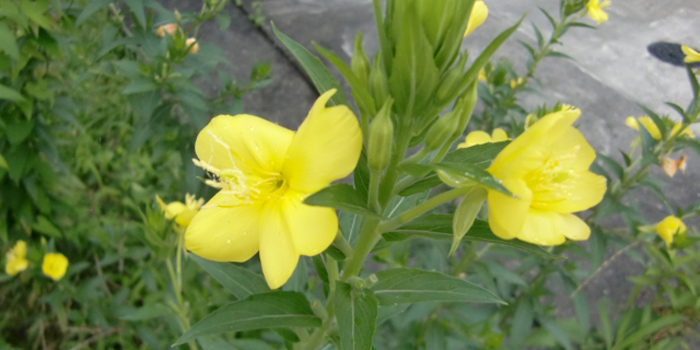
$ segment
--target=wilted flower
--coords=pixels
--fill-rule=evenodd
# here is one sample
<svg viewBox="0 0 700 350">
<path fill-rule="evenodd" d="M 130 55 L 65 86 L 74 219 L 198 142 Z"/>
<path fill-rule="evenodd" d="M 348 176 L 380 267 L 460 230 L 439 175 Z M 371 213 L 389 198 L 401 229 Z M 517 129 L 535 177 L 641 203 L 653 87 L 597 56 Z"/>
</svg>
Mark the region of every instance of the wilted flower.
<svg viewBox="0 0 700 350">
<path fill-rule="evenodd" d="M 687 229 L 685 225 L 680 218 L 673 216 L 668 216 L 656 225 L 656 231 L 659 236 L 666 242 L 667 247 L 670 247 L 673 242 L 674 235 L 679 234 L 685 233 Z"/>
<path fill-rule="evenodd" d="M 699 53 L 695 50 L 687 46 L 683 45 L 682 47 L 681 45 L 682 50 L 685 55 L 684 62 L 687 63 L 691 63 L 700 62 L 700 53 Z"/>
<path fill-rule="evenodd" d="M 673 177 L 679 168 L 683 172 L 685 172 L 687 165 L 687 157 L 683 154 L 677 161 L 669 157 L 664 157 L 661 161 L 661 165 L 662 169 L 669 177 Z"/>
<path fill-rule="evenodd" d="M 166 33 L 170 36 L 174 36 L 175 34 L 179 29 L 178 25 L 173 23 L 169 24 L 166 24 L 158 27 L 156 31 L 156 34 L 161 37 L 165 37 Z"/>
<path fill-rule="evenodd" d="M 59 253 L 46 253 L 43 260 L 42 269 L 43 274 L 47 276 L 56 281 L 60 280 L 65 274 L 67 269 L 68 264 L 68 260 L 63 254 Z"/>
<path fill-rule="evenodd" d="M 199 49 L 199 45 L 197 40 L 194 38 L 188 38 L 186 41 L 186 47 L 188 47 L 190 53 L 195 54 L 197 53 Z"/>
<path fill-rule="evenodd" d="M 336 90 L 332 89 L 319 97 L 296 133 L 273 123 L 251 115 L 217 116 L 198 135 L 195 146 L 198 159 L 194 162 L 214 176 L 207 184 L 221 190 L 194 217 L 185 234 L 185 246 L 193 253 L 210 260 L 241 262 L 246 261 L 259 252 L 263 273 L 270 288 L 279 288 L 290 278 L 301 255 L 312 256 L 321 253 L 333 242 L 338 230 L 338 220 L 334 209 L 303 204 L 306 197 L 322 189 L 335 180 L 343 178 L 353 171 L 359 158 L 362 145 L 362 137 L 357 119 L 348 106 L 325 107 Z"/>
<path fill-rule="evenodd" d="M 457 148 L 465 148 L 477 145 L 488 143 L 505 141 L 509 139 L 505 131 L 500 128 L 493 129 L 492 136 L 483 131 L 474 131 L 469 133 L 466 137 L 465 142 L 458 144 Z"/>
<path fill-rule="evenodd" d="M 463 37 L 465 37 L 471 33 L 477 28 L 484 23 L 488 16 L 488 8 L 482 0 L 478 0 L 474 2 L 468 22 L 466 30 Z"/>
<path fill-rule="evenodd" d="M 7 260 L 5 268 L 7 275 L 12 276 L 16 275 L 20 272 L 25 270 L 28 266 L 28 261 L 25 259 L 27 251 L 26 242 L 19 240 L 11 250 L 7 252 L 6 256 Z"/>
<path fill-rule="evenodd" d="M 586 240 L 590 234 L 590 229 L 587 224 L 572 213 L 588 209 L 601 201 L 606 189 L 605 178 L 587 170 L 595 158 L 595 152 L 580 132 L 571 126 L 581 113 L 579 109 L 568 109 L 545 115 L 499 153 L 488 170 L 495 177 L 500 180 L 515 198 L 493 190 L 488 191 L 489 224 L 493 232 L 502 239 L 511 239 L 516 238 L 530 243 L 542 245 L 556 245 L 564 243 L 567 238 L 574 240 Z"/>
<path fill-rule="evenodd" d="M 195 196 L 190 194 L 186 194 L 186 200 L 184 204 L 181 202 L 171 202 L 166 205 L 157 194 L 156 197 L 161 209 L 164 213 L 165 218 L 169 220 L 175 219 L 175 223 L 181 227 L 186 228 L 200 209 L 204 202 L 204 199 L 199 199 L 197 200 Z"/>
<path fill-rule="evenodd" d="M 608 20 L 608 14 L 602 9 L 610 5 L 610 1 L 606 0 L 599 4 L 599 0 L 589 0 L 586 5 L 587 11 L 590 18 L 600 24 Z"/>
</svg>

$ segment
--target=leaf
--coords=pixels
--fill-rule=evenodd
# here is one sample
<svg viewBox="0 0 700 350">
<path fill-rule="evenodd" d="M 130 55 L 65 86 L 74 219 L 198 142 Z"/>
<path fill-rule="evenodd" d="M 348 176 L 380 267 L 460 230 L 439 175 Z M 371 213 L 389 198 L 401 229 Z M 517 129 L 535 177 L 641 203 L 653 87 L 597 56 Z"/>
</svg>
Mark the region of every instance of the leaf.
<svg viewBox="0 0 700 350">
<path fill-rule="evenodd" d="M 8 140 L 12 146 L 16 146 L 20 144 L 28 138 L 34 128 L 34 120 L 21 120 L 10 123 L 9 122 L 7 126 L 6 135 Z"/>
<path fill-rule="evenodd" d="M 216 262 L 204 259 L 193 254 L 188 256 L 207 272 L 238 299 L 242 299 L 254 294 L 264 293 L 270 291 L 264 278 L 260 275 L 249 270 L 241 266 L 231 263 Z"/>
<path fill-rule="evenodd" d="M 122 93 L 126 95 L 146 92 L 158 89 L 158 85 L 149 79 L 145 78 L 142 78 L 134 81 L 125 88 Z"/>
<path fill-rule="evenodd" d="M 455 212 L 453 222 L 453 238 L 451 247 L 448 255 L 453 255 L 464 236 L 472 226 L 487 197 L 487 193 L 483 188 L 475 187 L 462 199 Z"/>
<path fill-rule="evenodd" d="M 609 157 L 603 154 L 596 152 L 596 157 L 609 169 L 614 172 L 618 179 L 622 179 L 624 172 L 624 171 L 623 167 L 616 162 L 616 161 Z"/>
<path fill-rule="evenodd" d="M 319 93 L 323 93 L 331 89 L 337 89 L 337 93 L 329 100 L 330 105 L 349 105 L 346 99 L 340 84 L 330 72 L 323 64 L 319 58 L 309 52 L 307 49 L 279 31 L 272 22 L 272 27 L 273 31 L 277 37 L 283 44 L 294 56 L 303 67 L 314 83 Z"/>
<path fill-rule="evenodd" d="M 409 186 L 402 190 L 399 194 L 400 196 L 407 197 L 415 194 L 424 192 L 429 190 L 443 183 L 435 173 L 429 175 L 423 179 Z"/>
<path fill-rule="evenodd" d="M 145 28 L 146 24 L 146 18 L 142 0 L 123 0 L 127 5 L 138 21 L 141 27 Z"/>
<path fill-rule="evenodd" d="M 0 84 L 0 100 L 3 99 L 16 102 L 25 100 L 24 99 L 24 98 L 20 93 L 13 89 L 4 85 Z"/>
<path fill-rule="evenodd" d="M 409 223 L 383 235 L 384 240 L 392 242 L 415 238 L 423 238 L 443 240 L 452 240 L 452 215 L 438 214 L 425 215 L 414 220 Z M 527 243 L 517 240 L 504 240 L 499 238 L 492 233 L 486 221 L 476 220 L 472 227 L 463 238 L 472 241 L 492 243 L 506 245 L 539 255 L 545 258 L 552 259 L 560 259 L 557 255 L 552 254 L 538 246 Z"/>
<path fill-rule="evenodd" d="M 496 178 L 487 171 L 477 165 L 466 163 L 441 162 L 437 164 L 431 165 L 433 169 L 446 171 L 454 175 L 461 176 L 478 183 L 484 186 L 502 193 L 509 196 L 513 196 L 513 194 L 503 185 L 501 181 Z"/>
<path fill-rule="evenodd" d="M 511 141 L 504 141 L 502 142 L 488 143 L 455 150 L 455 151 L 448 153 L 443 160 L 444 162 L 453 163 L 467 163 L 475 165 L 485 169 L 489 167 L 495 158 Z"/>
<path fill-rule="evenodd" d="M 248 298 L 230 303 L 206 316 L 178 339 L 173 346 L 180 345 L 204 335 L 239 332 L 248 330 L 295 327 L 321 327 L 321 320 L 314 315 L 305 296 L 297 292 L 274 291 L 267 293 L 250 295 Z"/>
<path fill-rule="evenodd" d="M 90 17 L 96 12 L 102 8 L 113 2 L 113 0 L 92 0 L 88 4 L 80 14 L 77 19 L 75 23 L 76 28 L 84 21 Z"/>
<path fill-rule="evenodd" d="M 48 236 L 58 238 L 63 238 L 60 230 L 50 222 L 47 218 L 43 216 L 39 216 L 36 222 L 32 225 L 32 229 Z"/>
<path fill-rule="evenodd" d="M 379 218 L 381 217 L 366 207 L 366 203 L 353 187 L 347 184 L 333 184 L 310 196 L 305 199 L 304 203 L 308 205 L 330 207 L 351 212 L 354 213 L 365 216 L 371 216 Z"/>
<path fill-rule="evenodd" d="M 5 23 L 0 22 L 0 46 L 7 55 L 15 60 L 19 60 L 19 48 L 17 44 L 15 36 Z"/>
<path fill-rule="evenodd" d="M 458 278 L 435 272 L 416 269 L 397 268 L 379 271 L 375 274 L 379 281 L 370 288 L 374 291 L 380 305 L 385 306 L 400 304 L 422 302 L 478 302 L 507 304 L 490 291 L 479 286 Z"/>
<path fill-rule="evenodd" d="M 129 308 L 122 310 L 118 312 L 119 316 L 118 316 L 121 320 L 130 321 L 140 321 L 147 320 L 163 316 L 169 313 L 169 309 L 164 305 L 160 303 L 151 304 L 138 308 Z"/>
<path fill-rule="evenodd" d="M 608 313 L 609 301 L 606 299 L 599 301 L 598 305 L 598 309 L 600 318 L 600 326 L 602 329 L 600 333 L 602 334 L 604 340 L 606 345 L 606 349 L 610 349 L 612 345 L 612 330 L 610 320 Z"/>
<path fill-rule="evenodd" d="M 338 281 L 336 285 L 336 291 L 333 301 L 336 312 L 340 339 L 340 350 L 367 350 L 372 349 L 372 343 L 378 311 L 378 302 L 373 292 L 368 289 L 359 290 L 353 289 L 351 285 Z"/>
<path fill-rule="evenodd" d="M 7 169 L 8 169 L 8 165 L 7 162 L 4 157 L 0 153 L 0 168 Z"/>
<path fill-rule="evenodd" d="M 685 320 L 684 316 L 680 314 L 671 315 L 665 316 L 648 323 L 633 333 L 623 338 L 618 338 L 619 342 L 615 344 L 612 350 L 618 350 L 627 348 L 636 344 L 640 344 L 645 338 L 665 328 L 670 327 Z"/>
<path fill-rule="evenodd" d="M 512 348 L 522 348 L 523 342 L 526 337 L 530 332 L 532 328 L 532 324 L 534 320 L 534 314 L 532 304 L 529 298 L 520 298 L 513 317 L 512 326 L 510 330 L 509 345 Z"/>
<path fill-rule="evenodd" d="M 541 325 L 547 330 L 547 332 L 563 346 L 565 350 L 573 350 L 574 348 L 569 337 L 566 332 L 559 327 L 555 322 L 553 322 L 548 318 L 543 317 L 539 317 L 538 320 Z"/>
<path fill-rule="evenodd" d="M 231 23 L 231 19 L 228 15 L 220 13 L 221 14 L 216 15 L 216 19 L 219 26 L 220 30 L 224 31 L 224 30 L 228 29 Z"/>
</svg>

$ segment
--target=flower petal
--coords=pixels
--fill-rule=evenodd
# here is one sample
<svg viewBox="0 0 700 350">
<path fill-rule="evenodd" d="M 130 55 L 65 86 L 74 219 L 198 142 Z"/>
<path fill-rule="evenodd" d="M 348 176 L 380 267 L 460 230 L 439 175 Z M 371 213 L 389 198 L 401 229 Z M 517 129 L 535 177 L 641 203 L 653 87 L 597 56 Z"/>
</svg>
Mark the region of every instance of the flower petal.
<svg viewBox="0 0 700 350">
<path fill-rule="evenodd" d="M 246 173 L 279 172 L 284 162 L 294 132 L 278 125 L 257 117 L 249 115 L 239 115 L 233 116 L 221 115 L 214 118 L 198 135 L 195 146 L 196 154 L 200 160 L 218 169 L 238 169 Z"/>
<path fill-rule="evenodd" d="M 560 214 L 552 212 L 539 210 L 535 209 L 531 209 L 528 213 L 521 232 L 518 234 L 517 238 L 523 241 L 534 244 L 547 246 L 558 245 L 564 243 L 566 239 L 564 232 L 568 229 L 565 221 Z"/>
<path fill-rule="evenodd" d="M 533 205 L 539 209 L 548 210 L 560 213 L 570 213 L 582 211 L 590 208 L 596 205 L 602 200 L 606 190 L 606 179 L 602 176 L 593 173 L 589 171 L 578 171 L 572 173 L 567 179 L 558 184 L 558 187 L 551 191 L 551 197 L 545 193 L 539 192 L 534 196 Z"/>
<path fill-rule="evenodd" d="M 286 283 L 293 273 L 297 265 L 299 258 L 299 254 L 295 248 L 290 230 L 286 223 L 285 217 L 283 211 L 284 205 L 274 200 L 267 203 L 260 218 L 260 257 L 263 273 L 267 283 L 271 289 L 277 289 Z"/>
<path fill-rule="evenodd" d="M 516 237 L 521 230 L 530 206 L 532 198 L 532 193 L 523 180 L 515 179 L 507 179 L 502 182 L 510 191 L 519 198 L 514 198 L 496 191 L 488 190 L 488 219 L 489 225 L 494 234 L 503 239 L 511 239 Z"/>
<path fill-rule="evenodd" d="M 578 241 L 582 241 L 587 240 L 590 236 L 591 231 L 589 226 L 581 219 L 577 216 L 572 214 L 560 214 L 564 222 L 563 233 L 567 238 L 573 240 Z"/>
<path fill-rule="evenodd" d="M 465 148 L 473 146 L 478 145 L 484 144 L 492 142 L 492 138 L 489 134 L 485 132 L 480 130 L 475 131 L 471 132 L 466 136 L 465 142 L 458 145 L 458 148 Z"/>
<path fill-rule="evenodd" d="M 360 155 L 362 144 L 362 136 L 357 119 L 353 113 L 347 106 L 341 105 L 328 108 L 324 106 L 336 90 L 330 90 L 319 97 L 295 135 L 289 148 L 288 157 L 284 165 L 283 172 L 291 188 L 304 193 L 313 193 L 328 185 L 333 181 L 344 177 L 351 173 L 355 167 Z"/>
<path fill-rule="evenodd" d="M 260 215 L 260 207 L 252 205 L 235 206 L 232 202 L 236 198 L 220 192 L 216 195 L 206 204 L 202 208 L 192 220 L 187 228 L 185 235 L 185 247 L 193 253 L 205 259 L 222 262 L 243 262 L 248 260 L 258 252 L 259 244 L 258 222 Z"/>
<path fill-rule="evenodd" d="M 472 9 L 464 35 L 464 37 L 468 36 L 471 33 L 477 28 L 484 23 L 488 16 L 488 8 L 482 0 L 479 0 L 474 2 Z"/>
<path fill-rule="evenodd" d="M 303 203 L 304 196 L 300 194 L 287 193 L 284 200 L 282 210 L 286 224 L 297 252 L 302 255 L 311 256 L 319 254 L 327 249 L 336 237 L 338 230 L 338 220 L 334 209 L 324 207 L 310 206 Z"/>
</svg>

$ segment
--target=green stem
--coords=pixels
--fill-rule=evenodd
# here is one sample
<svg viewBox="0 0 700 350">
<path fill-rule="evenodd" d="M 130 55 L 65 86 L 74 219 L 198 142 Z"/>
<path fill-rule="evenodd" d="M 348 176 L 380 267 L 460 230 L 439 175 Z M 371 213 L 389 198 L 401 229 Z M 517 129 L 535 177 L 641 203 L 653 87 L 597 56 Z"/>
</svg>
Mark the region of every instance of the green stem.
<svg viewBox="0 0 700 350">
<path fill-rule="evenodd" d="M 336 246 L 346 257 L 351 255 L 353 251 L 353 250 L 349 243 L 344 236 L 342 232 L 339 231 L 336 236 L 334 242 Z"/>
<path fill-rule="evenodd" d="M 357 245 L 354 250 L 345 267 L 342 274 L 341 280 L 345 281 L 349 278 L 358 275 L 363 266 L 367 256 L 380 238 L 381 234 L 377 229 L 380 220 L 373 218 L 365 218 L 364 222 Z"/>
<path fill-rule="evenodd" d="M 462 187 L 460 188 L 456 188 L 436 196 L 403 213 L 394 219 L 384 222 L 379 227 L 379 232 L 388 232 L 402 225 L 411 221 L 417 217 L 422 215 L 431 210 L 447 202 L 467 194 L 473 187 Z"/>
<path fill-rule="evenodd" d="M 381 214 L 381 208 L 379 199 L 380 191 L 380 185 L 381 175 L 379 171 L 370 168 L 370 180 L 368 192 L 369 202 L 370 208 L 376 213 Z"/>
</svg>

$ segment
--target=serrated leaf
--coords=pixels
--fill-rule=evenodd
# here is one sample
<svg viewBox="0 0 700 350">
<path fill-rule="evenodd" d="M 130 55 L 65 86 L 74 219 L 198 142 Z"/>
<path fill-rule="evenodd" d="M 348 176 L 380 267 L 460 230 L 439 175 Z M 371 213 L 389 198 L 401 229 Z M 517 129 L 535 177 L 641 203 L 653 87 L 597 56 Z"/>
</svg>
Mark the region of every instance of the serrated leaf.
<svg viewBox="0 0 700 350">
<path fill-rule="evenodd" d="M 264 293 L 270 291 L 264 278 L 260 275 L 249 270 L 249 269 L 230 263 L 216 262 L 204 259 L 193 254 L 188 256 L 207 272 L 238 299 L 242 299 L 254 294 Z"/>
<path fill-rule="evenodd" d="M 331 89 L 338 89 L 337 93 L 328 101 L 330 105 L 349 105 L 346 99 L 340 84 L 330 72 L 323 64 L 319 58 L 309 52 L 307 49 L 279 31 L 272 22 L 272 27 L 273 31 L 277 37 L 292 54 L 302 66 L 314 83 L 319 93 L 323 93 Z"/>
<path fill-rule="evenodd" d="M 275 291 L 269 293 L 250 295 L 248 298 L 230 303 L 211 313 L 195 324 L 177 340 L 173 346 L 180 345 L 204 335 L 210 335 L 260 329 L 270 329 L 294 327 L 318 327 L 322 324 L 321 320 L 314 315 L 305 296 L 297 292 Z"/>
<path fill-rule="evenodd" d="M 388 306 L 400 304 L 422 302 L 474 302 L 507 304 L 497 296 L 484 288 L 461 279 L 436 272 L 417 269 L 398 268 L 379 271 L 375 274 L 378 280 L 371 288 L 374 292 L 379 304 L 383 306 Z"/>
<path fill-rule="evenodd" d="M 366 203 L 363 199 L 352 186 L 345 184 L 333 184 L 310 196 L 305 199 L 304 203 L 308 205 L 330 207 L 355 213 L 361 215 L 366 216 L 381 217 L 368 208 Z"/>
<path fill-rule="evenodd" d="M 369 289 L 359 290 L 353 289 L 351 285 L 338 281 L 336 284 L 336 291 L 333 301 L 337 317 L 338 327 L 340 338 L 340 350 L 368 350 L 372 349 L 372 340 L 374 333 L 378 310 L 378 302 L 373 292 Z"/>
</svg>

